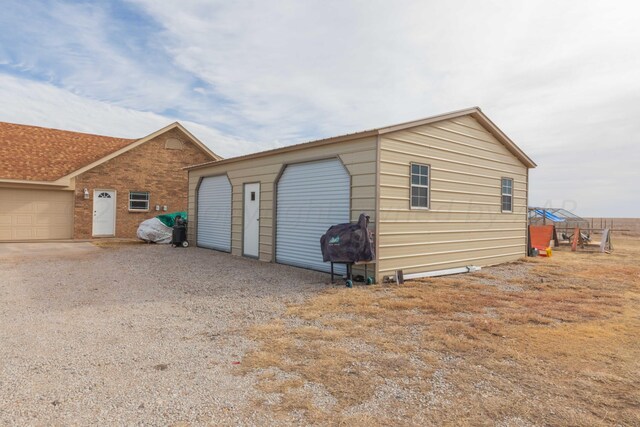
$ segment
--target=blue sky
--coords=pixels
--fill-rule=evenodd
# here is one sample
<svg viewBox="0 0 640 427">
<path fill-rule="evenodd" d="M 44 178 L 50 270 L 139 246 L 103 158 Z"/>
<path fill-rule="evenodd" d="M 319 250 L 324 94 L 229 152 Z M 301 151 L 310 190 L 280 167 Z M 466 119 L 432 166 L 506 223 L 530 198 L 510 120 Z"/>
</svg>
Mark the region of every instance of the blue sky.
<svg viewBox="0 0 640 427">
<path fill-rule="evenodd" d="M 552 1 L 293 1 L 134 0 L 130 1 L 5 1 L 0 19 L 0 120 L 127 137 L 142 136 L 178 119 L 215 151 L 226 157 L 410 120 L 477 105 L 540 165 L 531 174 L 530 204 L 567 207 L 584 216 L 640 216 L 640 200 L 636 187 L 640 180 L 636 164 L 640 158 L 640 27 L 635 23 L 640 9 L 636 2 Z"/>
</svg>

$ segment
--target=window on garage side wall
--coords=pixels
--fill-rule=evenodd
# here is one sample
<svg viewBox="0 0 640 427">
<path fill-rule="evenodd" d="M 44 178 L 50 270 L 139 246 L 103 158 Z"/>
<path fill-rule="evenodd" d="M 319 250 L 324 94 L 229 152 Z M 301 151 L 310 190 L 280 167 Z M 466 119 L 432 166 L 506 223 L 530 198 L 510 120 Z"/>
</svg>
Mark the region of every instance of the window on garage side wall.
<svg viewBox="0 0 640 427">
<path fill-rule="evenodd" d="M 424 209 L 428 209 L 430 200 L 429 190 L 430 176 L 430 165 L 413 163 L 411 165 L 411 208 Z"/>
<path fill-rule="evenodd" d="M 501 183 L 501 206 L 502 212 L 513 212 L 513 178 L 502 178 Z"/>
<path fill-rule="evenodd" d="M 149 196 L 149 192 L 137 191 L 129 191 L 129 211 L 149 211 L 149 202 L 150 198 Z"/>
</svg>

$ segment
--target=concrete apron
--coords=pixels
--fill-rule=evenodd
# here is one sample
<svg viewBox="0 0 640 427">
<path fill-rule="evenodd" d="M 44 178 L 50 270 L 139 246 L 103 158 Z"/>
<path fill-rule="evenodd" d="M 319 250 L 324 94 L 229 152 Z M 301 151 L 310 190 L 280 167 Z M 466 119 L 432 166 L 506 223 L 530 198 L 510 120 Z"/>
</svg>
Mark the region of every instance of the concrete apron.
<svg viewBox="0 0 640 427">
<path fill-rule="evenodd" d="M 73 257 L 100 251 L 100 248 L 88 242 L 31 242 L 29 243 L 0 243 L 0 260 L 5 260 L 10 259 L 17 260 L 38 257 Z"/>
</svg>

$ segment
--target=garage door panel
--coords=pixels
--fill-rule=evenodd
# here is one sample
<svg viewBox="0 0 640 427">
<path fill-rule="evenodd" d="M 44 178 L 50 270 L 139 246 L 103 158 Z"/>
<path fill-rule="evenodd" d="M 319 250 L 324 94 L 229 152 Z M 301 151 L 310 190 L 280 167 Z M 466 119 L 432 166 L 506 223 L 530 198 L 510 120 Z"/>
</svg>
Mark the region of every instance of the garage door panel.
<svg viewBox="0 0 640 427">
<path fill-rule="evenodd" d="M 35 213 L 42 214 L 40 213 L 45 213 L 49 215 L 54 214 L 63 215 L 67 215 L 71 213 L 71 208 L 68 203 L 64 202 L 54 201 L 46 201 L 44 202 L 36 203 L 35 209 Z"/>
<path fill-rule="evenodd" d="M 36 238 L 41 239 L 50 239 L 55 237 L 51 237 L 55 235 L 50 229 L 46 228 L 36 228 L 35 230 L 35 234 Z"/>
<path fill-rule="evenodd" d="M 41 227 L 45 226 L 61 226 L 66 224 L 67 220 L 66 215 L 40 215 L 36 217 L 36 222 L 34 225 Z"/>
<path fill-rule="evenodd" d="M 323 262 L 320 246 L 320 238 L 331 225 L 349 222 L 350 198 L 350 176 L 338 159 L 290 165 L 284 171 L 278 183 L 277 191 L 276 238 L 276 262 L 323 271 L 330 271 L 330 264 Z M 344 273 L 344 267 L 336 265 L 336 272 Z"/>
<path fill-rule="evenodd" d="M 8 203 L 6 208 L 8 212 L 15 214 L 32 214 L 36 212 L 35 202 L 30 203 L 20 200 L 11 206 L 11 202 Z"/>
<path fill-rule="evenodd" d="M 46 227 L 51 225 L 55 225 L 55 219 L 50 216 L 46 215 L 40 215 L 36 218 L 36 221 L 34 225 L 40 227 Z"/>
<path fill-rule="evenodd" d="M 73 215 L 73 193 L 69 191 L 37 190 L 0 189 L 0 240 L 10 241 L 15 240 L 69 239 L 72 237 Z"/>
<path fill-rule="evenodd" d="M 28 229 L 24 228 L 26 229 L 18 229 L 14 230 L 12 237 L 10 240 L 32 240 L 36 238 L 35 230 L 33 229 Z"/>
<path fill-rule="evenodd" d="M 35 239 L 60 239 L 65 237 L 60 233 L 60 228 L 43 227 L 39 227 L 35 229 Z"/>
<path fill-rule="evenodd" d="M 35 215 L 16 215 L 15 218 L 15 225 L 18 226 L 27 226 L 32 225 L 35 219 Z"/>
<path fill-rule="evenodd" d="M 54 213 L 57 207 L 56 204 L 51 202 L 46 201 L 44 202 L 36 202 L 34 205 L 34 212 L 38 214 L 50 214 Z"/>
<path fill-rule="evenodd" d="M 227 176 L 204 177 L 198 190 L 197 229 L 197 242 L 198 246 L 229 252 L 231 251 L 231 222 L 232 188 Z"/>
</svg>

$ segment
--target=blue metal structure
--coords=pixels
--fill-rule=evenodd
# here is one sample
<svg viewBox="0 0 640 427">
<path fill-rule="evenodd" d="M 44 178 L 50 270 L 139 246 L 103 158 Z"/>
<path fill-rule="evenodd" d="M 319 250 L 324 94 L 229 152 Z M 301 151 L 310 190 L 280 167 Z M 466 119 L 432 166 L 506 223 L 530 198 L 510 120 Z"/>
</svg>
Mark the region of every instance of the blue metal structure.
<svg viewBox="0 0 640 427">
<path fill-rule="evenodd" d="M 564 218 L 562 218 L 554 214 L 547 210 L 538 209 L 534 209 L 534 212 L 539 216 L 543 216 L 543 215 L 548 219 L 554 222 L 564 222 L 567 220 Z"/>
</svg>

